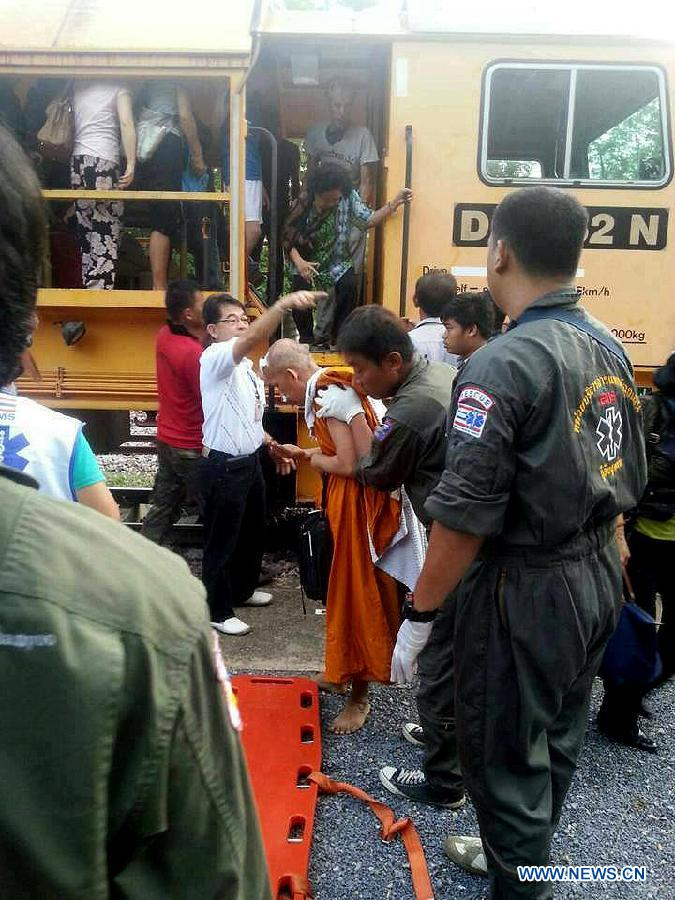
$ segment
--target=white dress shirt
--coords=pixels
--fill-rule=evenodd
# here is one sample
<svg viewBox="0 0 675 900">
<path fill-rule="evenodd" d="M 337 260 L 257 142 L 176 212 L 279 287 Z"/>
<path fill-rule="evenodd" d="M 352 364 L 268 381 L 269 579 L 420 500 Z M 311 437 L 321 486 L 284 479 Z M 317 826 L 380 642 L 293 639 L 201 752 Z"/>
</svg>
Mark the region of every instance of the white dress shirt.
<svg viewBox="0 0 675 900">
<path fill-rule="evenodd" d="M 265 395 L 264 384 L 254 371 L 251 360 L 245 357 L 236 365 L 233 358 L 233 350 L 236 338 L 213 344 L 202 353 L 200 364 L 200 384 L 204 417 L 203 428 L 203 443 L 205 447 L 235 456 L 252 454 L 262 445 L 264 437 L 262 419 L 265 406 Z"/>
<path fill-rule="evenodd" d="M 417 353 L 424 357 L 429 361 L 443 362 L 457 368 L 460 359 L 459 355 L 447 353 L 443 344 L 443 339 L 445 332 L 445 328 L 440 318 L 436 317 L 431 317 L 421 320 L 409 333 L 410 337 Z"/>
</svg>

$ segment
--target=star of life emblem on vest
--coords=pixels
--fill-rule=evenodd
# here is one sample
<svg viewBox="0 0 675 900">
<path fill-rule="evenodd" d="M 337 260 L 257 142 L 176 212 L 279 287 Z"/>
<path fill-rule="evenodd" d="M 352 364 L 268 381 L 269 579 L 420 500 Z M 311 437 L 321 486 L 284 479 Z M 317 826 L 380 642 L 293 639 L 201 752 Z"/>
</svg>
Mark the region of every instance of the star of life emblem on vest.
<svg viewBox="0 0 675 900">
<path fill-rule="evenodd" d="M 596 431 L 598 438 L 596 445 L 602 456 L 609 462 L 615 460 L 620 452 L 622 441 L 622 416 L 615 406 L 609 406 L 604 412 L 597 422 Z"/>
</svg>

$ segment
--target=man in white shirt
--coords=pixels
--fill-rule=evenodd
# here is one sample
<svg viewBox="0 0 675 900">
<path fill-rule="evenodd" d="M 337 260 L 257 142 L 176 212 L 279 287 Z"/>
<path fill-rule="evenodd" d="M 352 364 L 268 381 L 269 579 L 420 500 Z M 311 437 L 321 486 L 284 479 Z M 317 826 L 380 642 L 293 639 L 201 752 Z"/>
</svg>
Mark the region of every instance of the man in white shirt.
<svg viewBox="0 0 675 900">
<path fill-rule="evenodd" d="M 328 85 L 327 92 L 330 120 L 315 124 L 308 131 L 305 138 L 305 149 L 308 157 L 307 178 L 311 175 L 318 163 L 323 160 L 337 161 L 348 169 L 354 188 L 367 205 L 375 210 L 376 194 L 376 170 L 379 157 L 375 140 L 367 127 L 353 124 L 351 120 L 356 88 L 341 79 L 334 79 Z M 363 272 L 366 244 L 366 233 L 354 228 L 350 237 L 350 244 L 355 273 L 359 275 Z"/>
<path fill-rule="evenodd" d="M 246 354 L 265 341 L 278 329 L 286 310 L 312 308 L 319 293 L 301 291 L 281 298 L 250 326 L 245 307 L 229 294 L 211 295 L 204 304 L 202 315 L 211 344 L 201 356 L 200 384 L 204 417 L 203 430 L 203 458 L 201 468 L 201 496 L 206 534 L 202 570 L 213 627 L 226 635 L 243 635 L 251 629 L 234 614 L 234 607 L 240 605 L 263 606 L 271 602 L 271 595 L 256 590 L 262 564 L 265 517 L 265 489 L 260 460 L 260 450 L 264 445 L 277 464 L 277 472 L 288 475 L 294 466 L 263 428 L 262 422 L 265 403 L 265 389 Z"/>
<path fill-rule="evenodd" d="M 334 79 L 328 86 L 327 91 L 330 116 L 330 120 L 315 124 L 309 130 L 305 138 L 305 147 L 308 158 L 308 176 L 312 172 L 317 163 L 322 160 L 328 160 L 340 162 L 350 170 L 354 187 L 367 205 L 374 207 L 375 200 L 375 171 L 379 158 L 376 143 L 367 127 L 352 124 L 351 118 L 355 93 L 354 87 L 338 79 Z"/>
<path fill-rule="evenodd" d="M 429 361 L 448 363 L 457 369 L 459 356 L 448 352 L 444 345 L 445 328 L 442 319 L 443 310 L 455 296 L 457 291 L 456 279 L 450 274 L 435 272 L 420 277 L 416 282 L 413 305 L 420 310 L 420 322 L 408 332 L 417 353 Z"/>
</svg>

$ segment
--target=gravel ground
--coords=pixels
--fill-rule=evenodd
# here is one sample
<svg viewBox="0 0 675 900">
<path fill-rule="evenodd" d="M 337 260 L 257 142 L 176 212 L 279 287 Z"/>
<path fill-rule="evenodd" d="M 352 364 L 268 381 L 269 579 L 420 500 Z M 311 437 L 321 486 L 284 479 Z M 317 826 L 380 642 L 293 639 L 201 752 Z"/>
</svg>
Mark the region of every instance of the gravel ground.
<svg viewBox="0 0 675 900">
<path fill-rule="evenodd" d="M 660 688 L 648 700 L 655 716 L 644 729 L 660 743 L 657 757 L 608 743 L 591 722 L 579 765 L 553 846 L 552 863 L 564 865 L 647 865 L 649 875 L 646 884 L 559 884 L 555 891 L 556 898 L 635 898 L 667 900 L 675 896 L 675 730 L 673 726 L 675 683 Z M 332 777 L 352 783 L 391 805 L 397 816 L 411 816 L 421 836 L 437 900 L 475 900 L 488 896 L 486 881 L 464 873 L 445 859 L 441 840 L 449 833 L 477 833 L 476 816 L 470 803 L 457 813 L 411 803 L 386 792 L 379 782 L 378 768 L 386 764 L 418 767 L 422 758 L 421 751 L 404 741 L 399 732 L 401 722 L 416 721 L 414 690 L 378 687 L 373 690 L 372 712 L 366 727 L 355 735 L 335 737 L 323 728 L 323 771 Z M 376 819 L 365 805 L 345 795 L 319 798 L 309 876 L 318 900 L 395 900 L 413 898 L 406 856 L 401 841 L 386 845 L 377 838 Z M 343 700 L 334 696 L 322 700 L 323 726 L 337 713 Z M 602 685 L 596 680 L 592 714 L 593 719 L 602 695 Z"/>
<path fill-rule="evenodd" d="M 655 717 L 643 727 L 659 743 L 659 755 L 653 756 L 609 743 L 596 730 L 593 720 L 602 695 L 601 684 L 596 681 L 591 722 L 579 765 L 553 845 L 552 862 L 563 865 L 646 865 L 649 873 L 647 883 L 557 885 L 555 898 L 637 898 L 641 900 L 670 900 L 675 897 L 675 802 L 675 682 L 662 687 L 648 699 Z M 417 721 L 413 690 L 376 686 L 371 693 L 372 712 L 366 727 L 355 735 L 335 737 L 323 728 L 323 772 L 335 778 L 350 782 L 391 805 L 398 816 L 410 815 L 420 833 L 438 900 L 478 900 L 487 896 L 487 882 L 462 872 L 444 857 L 441 840 L 449 833 L 477 833 L 475 814 L 470 803 L 456 813 L 413 804 L 387 793 L 379 782 L 378 769 L 385 764 L 417 767 L 423 754 L 401 738 L 399 728 L 404 721 Z M 413 897 L 405 851 L 400 840 L 387 845 L 378 839 L 376 819 L 365 805 L 347 796 L 319 798 L 309 876 L 318 900 L 408 900 Z M 98 457 L 111 484 L 152 485 L 157 466 L 154 455 L 109 454 Z M 341 709 L 342 698 L 322 697 L 322 721 L 324 725 Z M 276 574 L 291 571 L 292 565 L 282 553 L 266 557 Z M 194 573 L 199 574 L 201 551 L 183 551 Z M 134 436 L 142 439 L 140 426 Z"/>
</svg>

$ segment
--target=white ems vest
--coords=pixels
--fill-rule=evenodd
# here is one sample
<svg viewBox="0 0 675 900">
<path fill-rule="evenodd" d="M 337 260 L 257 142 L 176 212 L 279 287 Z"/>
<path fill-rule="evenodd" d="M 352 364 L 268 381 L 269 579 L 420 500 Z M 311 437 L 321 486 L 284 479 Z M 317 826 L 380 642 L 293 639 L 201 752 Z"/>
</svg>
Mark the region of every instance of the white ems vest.
<svg viewBox="0 0 675 900">
<path fill-rule="evenodd" d="M 71 481 L 74 447 L 82 426 L 80 421 L 48 408 L 30 399 L 2 390 L 0 394 L 0 463 L 33 477 L 38 483 L 41 491 L 57 499 L 76 500 Z"/>
</svg>

